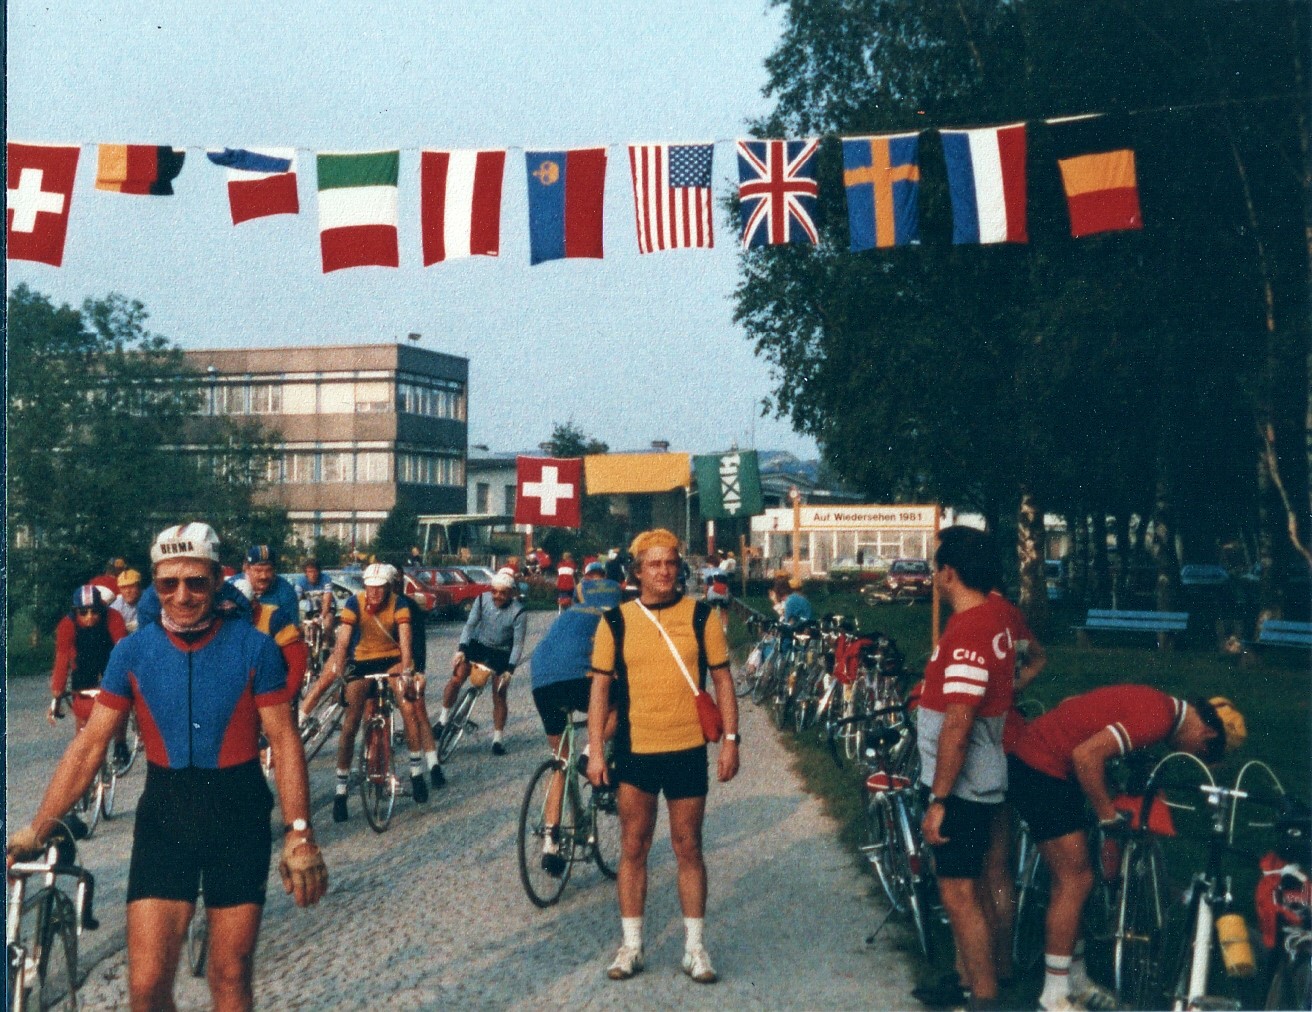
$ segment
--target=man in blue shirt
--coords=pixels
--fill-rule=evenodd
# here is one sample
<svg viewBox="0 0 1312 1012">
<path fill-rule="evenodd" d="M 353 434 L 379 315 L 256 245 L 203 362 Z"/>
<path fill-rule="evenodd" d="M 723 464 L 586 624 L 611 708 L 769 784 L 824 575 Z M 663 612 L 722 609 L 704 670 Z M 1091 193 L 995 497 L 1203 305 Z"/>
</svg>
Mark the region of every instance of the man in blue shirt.
<svg viewBox="0 0 1312 1012">
<path fill-rule="evenodd" d="M 309 557 L 303 564 L 303 573 L 293 582 L 293 588 L 299 601 L 302 613 L 307 618 L 317 614 L 324 620 L 326 628 L 333 611 L 332 579 L 323 573 L 317 560 Z"/>
<path fill-rule="evenodd" d="M 783 620 L 792 626 L 796 626 L 813 619 L 813 611 L 810 602 L 800 591 L 802 585 L 801 581 L 795 578 L 790 583 L 791 592 L 784 602 Z"/>
<path fill-rule="evenodd" d="M 252 600 L 283 609 L 291 619 L 299 624 L 299 610 L 296 592 L 287 580 L 276 573 L 277 555 L 274 549 L 267 545 L 254 545 L 247 551 L 242 574 L 250 588 Z M 228 582 L 237 583 L 240 578 L 233 577 Z"/>
</svg>

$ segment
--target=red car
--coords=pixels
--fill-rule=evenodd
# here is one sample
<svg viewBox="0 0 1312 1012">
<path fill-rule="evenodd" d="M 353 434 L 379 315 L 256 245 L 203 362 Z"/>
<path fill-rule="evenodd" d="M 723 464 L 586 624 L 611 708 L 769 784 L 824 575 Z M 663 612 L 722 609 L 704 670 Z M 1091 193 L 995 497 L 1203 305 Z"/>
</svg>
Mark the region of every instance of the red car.
<svg viewBox="0 0 1312 1012">
<path fill-rule="evenodd" d="M 881 602 L 901 601 L 910 604 L 917 601 L 930 599 L 932 595 L 933 573 L 929 561 L 922 559 L 897 559 L 892 562 L 887 574 L 880 583 L 862 588 L 862 594 L 868 598 Z"/>
<path fill-rule="evenodd" d="M 485 591 L 490 590 L 490 584 L 474 581 L 461 569 L 454 567 L 437 567 L 416 570 L 412 571 L 413 576 L 424 586 L 441 597 L 442 601 L 438 606 L 439 610 L 447 614 L 457 613 L 468 614 L 474 600 Z"/>
</svg>

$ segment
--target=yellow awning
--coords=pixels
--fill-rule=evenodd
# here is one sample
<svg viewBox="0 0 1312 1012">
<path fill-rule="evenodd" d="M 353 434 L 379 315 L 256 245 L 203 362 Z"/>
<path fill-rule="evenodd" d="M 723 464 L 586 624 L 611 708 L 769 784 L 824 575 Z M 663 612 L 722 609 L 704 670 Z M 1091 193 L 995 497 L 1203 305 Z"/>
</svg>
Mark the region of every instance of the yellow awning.
<svg viewBox="0 0 1312 1012">
<path fill-rule="evenodd" d="M 690 454 L 661 452 L 657 453 L 613 454 L 591 455 L 584 458 L 586 494 L 660 493 L 690 486 Z"/>
</svg>

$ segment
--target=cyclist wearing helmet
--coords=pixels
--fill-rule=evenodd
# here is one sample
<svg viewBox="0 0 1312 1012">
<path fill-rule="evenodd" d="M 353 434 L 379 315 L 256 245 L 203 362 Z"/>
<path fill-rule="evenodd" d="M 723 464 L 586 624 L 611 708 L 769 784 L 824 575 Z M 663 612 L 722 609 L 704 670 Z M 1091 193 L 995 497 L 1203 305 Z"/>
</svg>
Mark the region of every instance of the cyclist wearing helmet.
<svg viewBox="0 0 1312 1012">
<path fill-rule="evenodd" d="M 228 582 L 235 583 L 243 578 L 250 585 L 251 599 L 283 609 L 290 620 L 299 624 L 299 606 L 296 591 L 288 581 L 276 573 L 277 553 L 270 545 L 256 545 L 247 550 L 242 576 L 233 578 Z"/>
<path fill-rule="evenodd" d="M 302 612 L 307 619 L 317 612 L 324 624 L 325 629 L 330 629 L 333 604 L 332 588 L 332 579 L 323 573 L 318 561 L 312 557 L 303 562 L 303 574 L 297 577 L 293 585 L 294 592 L 301 603 Z M 317 604 L 311 595 L 318 595 Z"/>
<path fill-rule="evenodd" d="M 491 589 L 475 600 L 460 637 L 458 650 L 453 659 L 453 673 L 444 690 L 442 708 L 433 732 L 439 739 L 461 685 L 470 674 L 471 662 L 489 667 L 497 677 L 492 679 L 494 732 L 492 750 L 495 755 L 504 755 L 503 733 L 508 714 L 507 692 L 510 678 L 523 653 L 527 628 L 527 615 L 524 605 L 515 599 L 516 582 L 513 576 L 499 572 L 491 580 Z"/>
<path fill-rule="evenodd" d="M 1092 988 L 1080 965 L 1071 964 L 1082 910 L 1093 884 L 1086 830 L 1085 800 L 1104 829 L 1103 875 L 1115 878 L 1119 864 L 1119 833 L 1126 817 L 1115 807 L 1106 783 L 1105 766 L 1109 759 L 1163 743 L 1214 764 L 1246 740 L 1244 717 L 1223 697 L 1185 701 L 1144 685 L 1106 686 L 1066 700 L 1025 727 L 1010 750 L 1008 798 L 1028 826 L 1053 877 L 1045 944 L 1045 981 L 1039 1007 L 1049 1009 L 1081 1008 L 1077 1001 Z"/>
<path fill-rule="evenodd" d="M 129 633 L 120 613 L 107 607 L 96 586 L 89 584 L 78 588 L 73 595 L 73 609 L 61 619 L 56 629 L 56 651 L 51 680 L 52 698 L 47 718 L 50 724 L 63 717 L 62 698 L 66 692 L 72 693 L 70 703 L 76 722 L 76 730 L 80 732 L 91 715 L 94 699 L 77 693 L 99 687 L 114 645 Z M 124 766 L 129 758 L 124 729 L 114 746 L 114 760 Z"/>
<path fill-rule="evenodd" d="M 309 825 L 308 782 L 303 751 L 289 710 L 285 665 L 274 642 L 247 622 L 221 617 L 214 608 L 219 581 L 218 540 L 209 525 L 194 523 L 167 528 L 152 545 L 153 582 L 162 602 L 161 620 L 122 640 L 112 653 L 91 718 L 63 756 L 31 824 L 15 833 L 7 849 L 10 862 L 40 849 L 56 820 L 93 781 L 113 736 L 124 727 L 130 710 L 136 710 L 148 761 L 146 785 L 137 808 L 127 894 L 128 983 L 132 1008 L 171 1008 L 178 959 L 199 891 L 203 887 L 209 923 L 209 984 L 215 1008 L 249 1008 L 253 1003 L 253 960 L 267 884 L 273 799 L 256 758 L 261 729 L 272 747 L 285 831 L 280 876 L 299 907 L 316 903 L 327 888 L 327 873 Z"/>
</svg>

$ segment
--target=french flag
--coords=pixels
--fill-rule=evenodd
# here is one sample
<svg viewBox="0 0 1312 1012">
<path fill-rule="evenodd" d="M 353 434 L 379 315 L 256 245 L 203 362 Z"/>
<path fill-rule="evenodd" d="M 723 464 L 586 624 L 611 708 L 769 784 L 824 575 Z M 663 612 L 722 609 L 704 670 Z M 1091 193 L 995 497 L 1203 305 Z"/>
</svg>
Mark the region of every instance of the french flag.
<svg viewBox="0 0 1312 1012">
<path fill-rule="evenodd" d="M 1024 122 L 994 127 L 941 131 L 953 217 L 953 243 L 960 244 L 1024 243 L 1028 241 L 1026 217 L 1026 128 Z"/>
<path fill-rule="evenodd" d="M 525 151 L 528 192 L 531 264 L 564 258 L 603 258 L 603 205 L 607 153 L 605 148 L 554 151 Z"/>
<path fill-rule="evenodd" d="M 424 266 L 451 259 L 499 255 L 500 222 L 505 150 L 468 150 L 434 151 L 421 151 L 421 221 Z"/>
<path fill-rule="evenodd" d="M 295 148 L 231 149 L 225 148 L 221 151 L 206 152 L 210 161 L 227 169 L 228 189 L 233 225 L 256 218 L 280 214 L 299 214 L 297 189 Z"/>
</svg>

